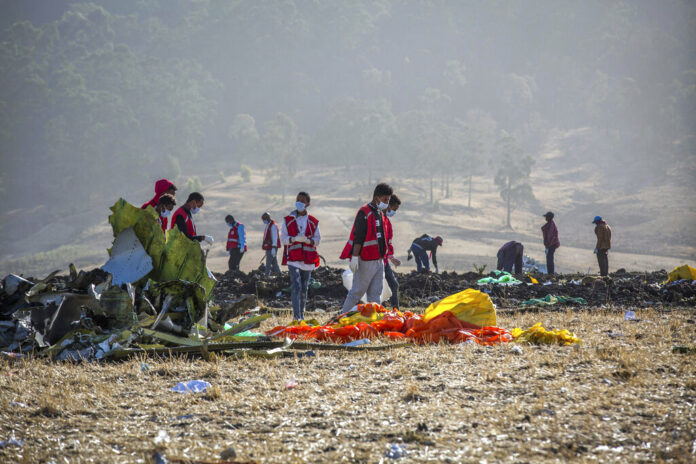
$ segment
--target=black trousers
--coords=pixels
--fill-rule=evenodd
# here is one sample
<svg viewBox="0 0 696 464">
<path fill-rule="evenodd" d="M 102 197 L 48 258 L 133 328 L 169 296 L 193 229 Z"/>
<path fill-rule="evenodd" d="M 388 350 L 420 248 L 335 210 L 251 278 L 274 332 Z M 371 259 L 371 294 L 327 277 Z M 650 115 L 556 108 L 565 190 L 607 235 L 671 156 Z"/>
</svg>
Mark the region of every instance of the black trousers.
<svg viewBox="0 0 696 464">
<path fill-rule="evenodd" d="M 399 308 L 399 294 L 398 296 L 399 288 L 399 284 L 394 272 L 390 264 L 386 263 L 384 272 L 385 274 L 385 278 L 390 288 L 392 295 L 389 301 L 394 308 Z"/>
<path fill-rule="evenodd" d="M 601 276 L 607 276 L 608 274 L 609 263 L 608 260 L 608 250 L 597 250 L 597 258 L 599 266 Z"/>
<path fill-rule="evenodd" d="M 547 249 L 546 257 L 547 273 L 550 274 L 554 274 L 555 272 L 554 254 L 556 249 L 557 248 L 553 247 Z"/>
<path fill-rule="evenodd" d="M 233 248 L 235 249 L 230 250 L 230 254 L 228 264 L 230 270 L 239 270 L 239 265 L 241 260 L 243 256 L 243 252 L 238 248 Z"/>
</svg>

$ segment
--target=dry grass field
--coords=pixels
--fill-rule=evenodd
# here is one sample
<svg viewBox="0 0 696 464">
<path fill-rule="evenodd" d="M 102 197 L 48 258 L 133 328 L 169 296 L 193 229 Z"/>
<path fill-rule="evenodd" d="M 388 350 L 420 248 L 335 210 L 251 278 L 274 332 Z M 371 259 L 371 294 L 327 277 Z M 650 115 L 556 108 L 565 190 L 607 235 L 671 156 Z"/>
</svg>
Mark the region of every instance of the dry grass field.
<svg viewBox="0 0 696 464">
<path fill-rule="evenodd" d="M 377 352 L 316 352 L 316 357 L 269 359 L 236 359 L 220 357 L 208 362 L 198 359 L 134 359 L 119 363 L 68 364 L 34 360 L 16 362 L 0 361 L 0 440 L 23 439 L 23 446 L 0 447 L 0 462 L 38 462 L 154 462 L 152 455 L 158 448 L 169 462 L 219 462 L 221 451 L 234 446 L 238 461 L 281 462 L 693 462 L 696 457 L 696 363 L 693 354 L 671 353 L 672 345 L 693 345 L 696 338 L 696 310 L 689 308 L 664 312 L 637 309 L 638 322 L 624 321 L 623 310 L 594 308 L 589 310 L 522 313 L 499 311 L 499 326 L 511 329 L 541 322 L 548 328 L 569 328 L 584 342 L 572 347 L 520 345 L 523 351 L 516 354 L 512 344 L 490 347 L 471 345 L 412 346 Z M 186 395 L 169 391 L 178 381 L 203 378 L 213 385 L 206 394 Z M 395 461 L 384 455 L 392 443 L 405 445 L 407 455 Z M 263 329 L 288 321 L 276 317 L 264 322 Z M 286 390 L 286 381 L 295 379 L 298 387 Z M 170 441 L 154 442 L 164 430 Z"/>
</svg>

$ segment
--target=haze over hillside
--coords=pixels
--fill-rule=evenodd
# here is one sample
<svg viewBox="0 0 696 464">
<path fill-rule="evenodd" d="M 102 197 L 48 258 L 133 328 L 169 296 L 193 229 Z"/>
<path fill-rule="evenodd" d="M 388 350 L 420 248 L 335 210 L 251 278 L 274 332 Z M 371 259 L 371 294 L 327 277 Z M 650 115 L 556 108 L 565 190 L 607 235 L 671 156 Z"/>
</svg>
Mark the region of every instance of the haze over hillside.
<svg viewBox="0 0 696 464">
<path fill-rule="evenodd" d="M 416 233 L 443 230 L 452 238 L 448 265 L 460 269 L 493 252 L 504 239 L 518 237 L 538 254 L 538 216 L 550 208 L 558 213 L 563 245 L 568 247 L 566 271 L 583 269 L 592 243 L 591 217 L 605 215 L 616 232 L 615 251 L 626 256 L 626 265 L 651 268 L 696 258 L 696 6 L 690 1 L 575 2 L 517 1 L 239 1 L 233 2 L 166 0 L 124 1 L 0 0 L 0 172 L 0 259 L 2 271 L 46 270 L 67 260 L 98 265 L 110 240 L 106 209 L 121 196 L 138 205 L 150 198 L 155 179 L 166 177 L 176 181 L 180 203 L 192 188 L 211 194 L 200 221 L 222 239 L 225 213 L 232 212 L 256 221 L 264 209 L 285 212 L 298 188 L 311 190 L 328 231 L 339 244 L 355 209 L 378 180 L 389 180 L 410 203 L 399 216 L 400 239 L 407 245 Z M 506 224 L 506 197 L 512 206 L 511 229 Z"/>
</svg>

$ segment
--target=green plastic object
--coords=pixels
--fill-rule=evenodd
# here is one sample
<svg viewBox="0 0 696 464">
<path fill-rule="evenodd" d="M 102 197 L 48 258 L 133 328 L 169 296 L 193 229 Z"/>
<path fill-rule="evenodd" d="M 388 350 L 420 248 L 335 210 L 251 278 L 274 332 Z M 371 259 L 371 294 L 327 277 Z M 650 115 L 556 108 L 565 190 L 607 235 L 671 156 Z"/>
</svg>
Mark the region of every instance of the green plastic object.
<svg viewBox="0 0 696 464">
<path fill-rule="evenodd" d="M 549 294 L 542 298 L 532 299 L 519 303 L 522 305 L 544 306 L 548 306 L 553 305 L 557 303 L 564 304 L 575 304 L 586 305 L 587 303 L 585 299 L 578 297 L 557 296 Z"/>
<path fill-rule="evenodd" d="M 492 272 L 497 276 L 501 276 L 497 278 L 493 277 L 486 277 L 478 280 L 477 282 L 478 284 L 501 283 L 510 283 L 515 284 L 522 283 L 518 279 L 514 278 L 510 273 L 498 271 L 497 270 Z"/>
</svg>

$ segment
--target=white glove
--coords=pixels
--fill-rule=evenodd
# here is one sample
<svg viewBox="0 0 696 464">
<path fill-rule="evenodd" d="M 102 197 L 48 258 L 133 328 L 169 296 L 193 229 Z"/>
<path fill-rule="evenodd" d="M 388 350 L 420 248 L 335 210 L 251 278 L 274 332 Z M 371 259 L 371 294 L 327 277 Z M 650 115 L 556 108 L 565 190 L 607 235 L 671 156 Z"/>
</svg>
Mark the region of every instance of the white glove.
<svg viewBox="0 0 696 464">
<path fill-rule="evenodd" d="M 549 249 L 547 248 L 545 248 L 545 254 L 548 255 Z"/>
<path fill-rule="evenodd" d="M 598 253 L 598 249 L 595 248 L 594 250 L 594 254 L 597 254 Z"/>
<path fill-rule="evenodd" d="M 231 255 L 231 250 L 227 250 L 227 254 L 230 255 Z"/>
<path fill-rule="evenodd" d="M 349 267 L 352 273 L 354 274 L 358 271 L 359 265 L 359 258 L 360 257 L 352 256 L 349 263 Z"/>
<path fill-rule="evenodd" d="M 302 235 L 302 236 L 299 235 L 294 238 L 294 241 L 302 243 L 309 243 L 309 242 L 306 236 Z"/>
<path fill-rule="evenodd" d="M 272 257 L 276 257 L 277 253 L 277 249 L 272 247 L 271 252 Z"/>
<path fill-rule="evenodd" d="M 211 245 L 214 243 L 214 239 L 213 237 L 209 235 L 205 235 L 204 237 L 204 241 L 205 241 Z"/>
<path fill-rule="evenodd" d="M 390 257 L 389 259 L 392 264 L 396 267 L 400 266 L 402 264 L 400 260 L 394 257 Z"/>
</svg>

